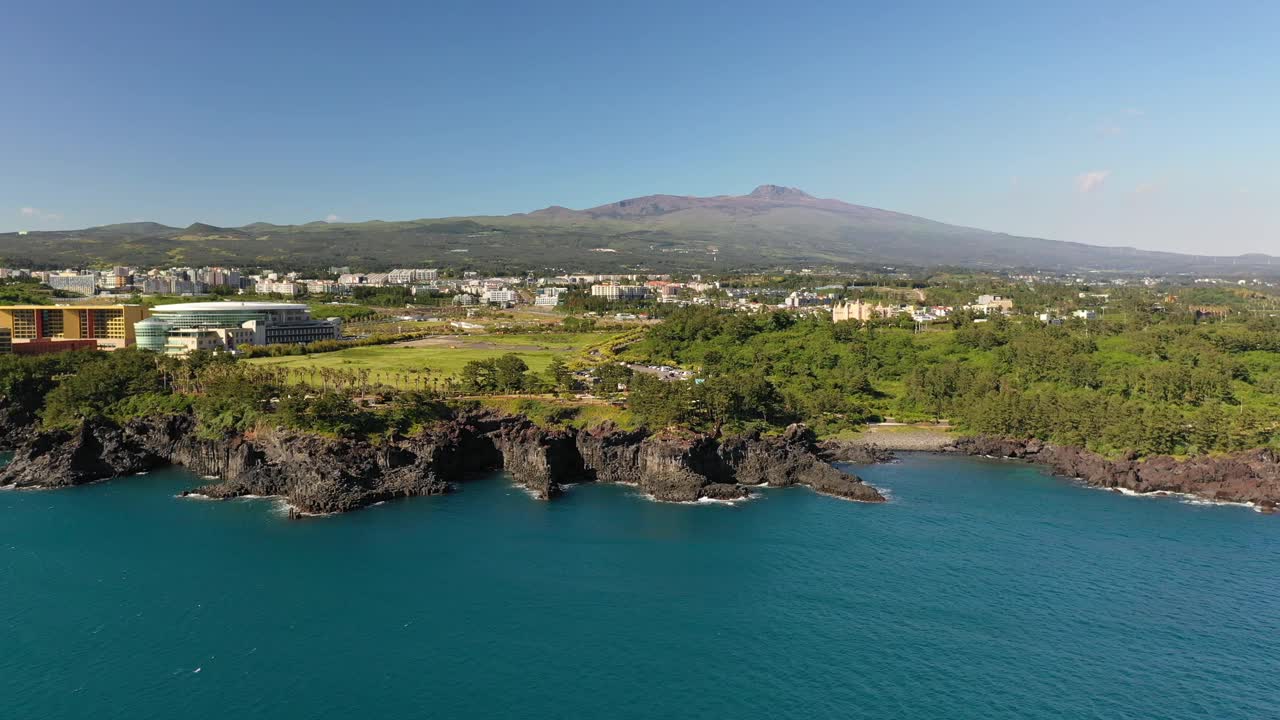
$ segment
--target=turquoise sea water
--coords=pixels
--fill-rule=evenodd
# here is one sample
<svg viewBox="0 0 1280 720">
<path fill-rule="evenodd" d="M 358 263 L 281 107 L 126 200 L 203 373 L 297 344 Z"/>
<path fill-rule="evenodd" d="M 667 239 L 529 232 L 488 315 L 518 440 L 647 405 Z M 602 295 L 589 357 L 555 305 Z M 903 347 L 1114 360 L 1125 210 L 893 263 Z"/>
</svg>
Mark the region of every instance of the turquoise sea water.
<svg viewBox="0 0 1280 720">
<path fill-rule="evenodd" d="M 1241 508 L 1194 506 L 1172 499 L 1129 498 L 1076 486 L 1022 464 L 920 455 L 858 472 L 893 495 L 887 506 L 858 505 L 791 488 L 735 506 L 668 505 L 645 501 L 627 487 L 581 485 L 551 504 L 532 500 L 499 475 L 467 485 L 456 495 L 391 503 L 341 516 L 289 522 L 271 500 L 200 501 L 173 497 L 195 480 L 179 469 L 59 492 L 0 492 L 0 718 L 640 718 L 1276 718 L 1280 670 L 1280 519 Z"/>
</svg>

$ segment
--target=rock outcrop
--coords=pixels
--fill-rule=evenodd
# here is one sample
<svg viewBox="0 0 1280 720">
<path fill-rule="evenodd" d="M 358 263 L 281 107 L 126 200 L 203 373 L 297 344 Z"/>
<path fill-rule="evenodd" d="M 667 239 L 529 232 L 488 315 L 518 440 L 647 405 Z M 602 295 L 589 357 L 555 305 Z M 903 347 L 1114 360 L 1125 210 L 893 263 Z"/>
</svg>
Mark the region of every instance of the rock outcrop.
<svg viewBox="0 0 1280 720">
<path fill-rule="evenodd" d="M 891 462 L 897 458 L 893 451 L 874 443 L 853 442 L 837 440 L 826 440 L 817 444 L 819 455 L 829 462 L 845 462 L 857 464 L 874 464 Z"/>
<path fill-rule="evenodd" d="M 703 499 L 731 500 L 749 496 L 749 486 L 764 484 L 776 487 L 804 485 L 824 494 L 875 503 L 885 499 L 873 488 L 819 459 L 812 432 L 795 425 L 779 436 L 748 435 L 721 440 L 695 431 L 632 432 L 608 426 L 586 431 L 541 428 L 524 417 L 474 411 L 462 414 L 411 437 L 394 437 L 373 441 L 325 437 L 281 428 L 214 438 L 201 436 L 191 415 L 160 416 L 119 425 L 103 420 L 88 421 L 76 431 L 41 431 L 21 441 L 12 462 L 0 471 L 0 484 L 21 487 L 62 487 L 128 475 L 173 463 L 217 480 L 187 492 L 209 497 L 282 496 L 299 515 L 342 512 L 393 498 L 446 493 L 471 474 L 505 468 L 515 482 L 543 500 L 556 497 L 567 483 L 587 481 L 629 483 L 658 500 L 687 502 Z"/>
<path fill-rule="evenodd" d="M 955 450 L 966 454 L 1016 459 L 1047 465 L 1055 474 L 1079 479 L 1090 486 L 1142 493 L 1175 493 L 1189 495 L 1217 502 L 1251 503 L 1263 510 L 1274 511 L 1280 504 L 1280 459 L 1274 451 L 1261 449 L 1219 456 L 1202 456 L 1181 460 L 1166 456 L 1154 456 L 1139 460 L 1134 454 L 1113 460 L 1084 449 L 1047 444 L 1040 441 L 981 436 L 957 440 Z"/>
<path fill-rule="evenodd" d="M 0 396 L 0 451 L 10 450 L 33 437 L 39 422 L 35 412 L 29 407 L 11 398 Z"/>
<path fill-rule="evenodd" d="M 750 485 L 767 485 L 773 487 L 805 485 L 820 493 L 848 499 L 869 502 L 880 502 L 885 499 L 879 492 L 856 477 L 840 471 L 821 459 L 813 431 L 802 425 L 791 425 L 782 435 L 765 437 L 755 434 L 730 439 L 722 448 L 722 454 L 730 458 L 739 482 Z"/>
</svg>

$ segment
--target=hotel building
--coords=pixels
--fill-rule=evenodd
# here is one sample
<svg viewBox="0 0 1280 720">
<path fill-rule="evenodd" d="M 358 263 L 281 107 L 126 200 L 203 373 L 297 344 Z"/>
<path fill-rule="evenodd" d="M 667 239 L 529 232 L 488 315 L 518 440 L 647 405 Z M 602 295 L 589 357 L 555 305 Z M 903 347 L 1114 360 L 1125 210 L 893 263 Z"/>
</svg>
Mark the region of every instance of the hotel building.
<svg viewBox="0 0 1280 720">
<path fill-rule="evenodd" d="M 14 345 L 41 342 L 54 346 L 61 341 L 92 340 L 99 350 L 112 350 L 133 345 L 135 341 L 134 325 L 148 316 L 147 308 L 137 305 L 18 305 L 0 307 L 0 329 L 8 330 Z M 75 343 L 80 347 L 87 343 Z"/>
</svg>

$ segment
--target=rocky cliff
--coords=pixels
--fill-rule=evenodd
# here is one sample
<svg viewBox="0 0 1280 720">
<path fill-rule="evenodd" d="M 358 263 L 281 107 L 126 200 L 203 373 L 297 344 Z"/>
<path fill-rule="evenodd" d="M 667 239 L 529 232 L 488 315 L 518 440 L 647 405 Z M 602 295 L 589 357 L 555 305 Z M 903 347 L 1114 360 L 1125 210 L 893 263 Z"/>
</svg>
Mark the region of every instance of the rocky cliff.
<svg viewBox="0 0 1280 720">
<path fill-rule="evenodd" d="M 38 425 L 38 419 L 33 409 L 9 398 L 0 396 L 0 451 L 10 450 L 28 439 L 34 434 L 34 430 Z"/>
<path fill-rule="evenodd" d="M 260 495 L 283 496 L 298 513 L 312 514 L 342 512 L 392 498 L 444 493 L 473 473 L 503 469 L 538 498 L 553 499 L 566 483 L 587 481 L 628 483 L 659 500 L 735 499 L 748 496 L 752 485 L 806 485 L 822 493 L 854 500 L 879 503 L 884 497 L 856 477 L 837 470 L 819 458 L 811 431 L 796 425 L 780 436 L 747 435 L 722 440 L 691 431 L 640 432 L 603 427 L 587 431 L 542 428 L 522 417 L 480 412 L 461 414 L 413 436 L 370 441 L 322 437 L 281 428 L 211 439 L 197 434 L 193 417 L 183 415 L 137 420 L 121 425 L 102 420 L 88 422 L 75 431 L 46 431 L 19 438 L 12 462 L 0 471 L 0 484 L 21 487 L 62 487 L 128 475 L 173 463 L 217 480 L 188 492 L 215 498 Z"/>
<path fill-rule="evenodd" d="M 1175 493 L 1191 495 L 1213 501 L 1251 503 L 1266 511 L 1275 511 L 1280 504 L 1280 459 L 1274 451 L 1261 449 L 1221 456 L 1203 456 L 1180 460 L 1166 456 L 1155 456 L 1140 460 L 1131 454 L 1115 461 L 1081 448 L 1055 446 L 1037 441 L 980 436 L 961 439 L 955 443 L 955 450 L 966 454 L 1018 459 L 1047 465 L 1054 473 L 1078 479 L 1092 486 L 1142 493 Z"/>
</svg>

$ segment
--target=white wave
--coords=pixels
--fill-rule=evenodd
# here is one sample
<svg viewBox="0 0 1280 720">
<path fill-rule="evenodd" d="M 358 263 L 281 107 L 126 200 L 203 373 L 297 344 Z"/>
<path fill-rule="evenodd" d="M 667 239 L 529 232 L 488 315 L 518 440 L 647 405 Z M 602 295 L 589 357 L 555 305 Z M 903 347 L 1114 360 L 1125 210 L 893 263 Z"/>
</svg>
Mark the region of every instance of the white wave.
<svg viewBox="0 0 1280 720">
<path fill-rule="evenodd" d="M 751 494 L 743 498 L 727 499 L 722 499 L 702 497 L 691 501 L 677 501 L 657 499 L 652 493 L 636 493 L 636 496 L 647 501 L 663 504 L 684 505 L 696 506 L 700 505 L 704 506 L 709 505 L 735 506 L 757 498 L 759 494 Z"/>
<path fill-rule="evenodd" d="M 1142 492 L 1122 487 L 1107 487 L 1091 485 L 1084 485 L 1092 489 L 1101 490 L 1120 494 L 1129 497 L 1154 498 L 1177 498 L 1184 504 L 1200 506 L 1230 506 L 1251 508 L 1258 512 L 1264 512 L 1263 508 L 1256 503 L 1249 501 L 1233 501 L 1212 499 L 1190 493 L 1185 493 L 1163 490 Z"/>
<path fill-rule="evenodd" d="M 519 484 L 513 484 L 513 487 L 517 489 L 533 499 L 541 500 L 539 493 L 535 490 Z"/>
<path fill-rule="evenodd" d="M 722 499 L 701 497 L 692 504 L 714 504 L 731 506 L 735 506 L 756 499 L 757 494 L 749 494 L 745 497 L 730 499 Z"/>
</svg>

